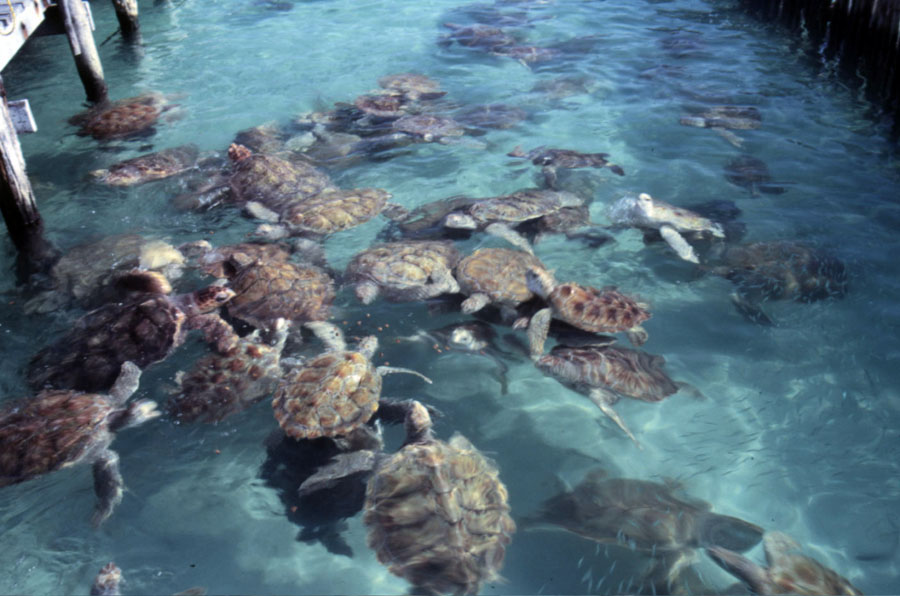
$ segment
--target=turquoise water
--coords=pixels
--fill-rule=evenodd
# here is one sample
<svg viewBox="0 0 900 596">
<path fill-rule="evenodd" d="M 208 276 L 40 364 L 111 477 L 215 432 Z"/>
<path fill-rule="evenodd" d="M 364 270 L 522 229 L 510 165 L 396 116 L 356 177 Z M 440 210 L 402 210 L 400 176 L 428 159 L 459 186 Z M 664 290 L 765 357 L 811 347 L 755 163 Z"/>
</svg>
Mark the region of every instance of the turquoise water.
<svg viewBox="0 0 900 596">
<path fill-rule="evenodd" d="M 526 358 L 509 357 L 509 392 L 500 394 L 490 359 L 432 350 L 394 340 L 460 320 L 461 314 L 430 315 L 426 306 L 377 302 L 362 308 L 349 289 L 338 293 L 338 321 L 381 336 L 379 361 L 411 367 L 435 379 L 427 388 L 410 376 L 385 379 L 385 395 L 422 399 L 445 412 L 436 429 L 442 439 L 458 430 L 498 463 L 515 519 L 524 518 L 555 492 L 559 478 L 573 485 L 598 465 L 619 476 L 649 480 L 675 479 L 718 512 L 791 534 L 812 555 L 868 593 L 900 592 L 900 439 L 898 261 L 900 162 L 886 124 L 863 98 L 864 82 L 835 79 L 834 66 L 779 29 L 745 17 L 731 2 L 588 2 L 573 0 L 464 5 L 449 0 L 394 3 L 353 0 L 282 2 L 142 2 L 142 46 L 129 49 L 115 35 L 99 49 L 113 100 L 150 90 L 177 95 L 177 116 L 160 124 L 153 138 L 105 145 L 75 134 L 67 119 L 82 108 L 83 93 L 63 36 L 34 38 L 3 72 L 9 98 L 28 97 L 40 130 L 22 139 L 28 170 L 50 238 L 63 249 L 104 234 L 132 231 L 180 242 L 206 238 L 217 244 L 240 240 L 255 224 L 229 209 L 186 214 L 172 208 L 171 198 L 184 189 L 170 180 L 122 190 L 92 184 L 86 172 L 149 151 L 194 141 L 202 150 L 223 151 L 237 131 L 272 120 L 281 122 L 373 90 L 382 75 L 413 70 L 439 80 L 449 100 L 461 105 L 503 103 L 523 108 L 530 117 L 511 129 L 493 130 L 469 143 L 414 145 L 392 157 L 329 172 L 342 187 L 381 186 L 406 208 L 454 195 L 492 196 L 535 185 L 537 172 L 505 157 L 515 147 L 549 146 L 608 153 L 627 173 L 621 178 L 605 170 L 577 170 L 564 179 L 593 187 L 592 219 L 604 223 L 605 206 L 626 194 L 644 192 L 677 205 L 727 199 L 741 208 L 746 242 L 794 240 L 830 251 L 846 264 L 850 280 L 847 297 L 804 304 L 784 300 L 765 305 L 777 327 L 750 324 L 730 304 L 731 283 L 717 276 L 702 276 L 659 243 L 645 245 L 638 230 L 614 231 L 615 241 L 595 249 L 559 236 L 544 240 L 535 252 L 560 278 L 597 286 L 614 285 L 651 303 L 647 351 L 665 356 L 668 374 L 700 389 L 705 401 L 678 394 L 658 404 L 623 399 L 615 407 L 644 445 L 639 451 L 589 400 L 541 374 Z M 115 443 L 128 491 L 113 517 L 96 532 L 86 522 L 94 500 L 89 469 L 81 466 L 4 489 L 0 501 L 0 593 L 86 593 L 98 568 L 114 559 L 126 575 L 125 593 L 170 593 L 199 584 L 214 593 L 402 593 L 408 584 L 388 572 L 366 546 L 361 514 L 347 519 L 340 532 L 354 556 L 334 555 L 320 541 L 300 541 L 276 489 L 260 478 L 267 435 L 276 425 L 265 402 L 218 425 L 179 425 L 165 417 L 120 434 Z M 572 534 L 521 529 L 512 539 L 503 571 L 506 582 L 483 586 L 483 593 L 613 593 L 632 590 L 631 552 L 603 548 Z M 4 399 L 28 394 L 23 372 L 30 356 L 73 323 L 80 311 L 24 316 L 13 272 L 14 249 L 3 241 L 0 392 Z M 562 58 L 530 68 L 512 59 L 437 44 L 447 22 L 467 24 L 498 10 L 517 36 L 538 47 L 570 42 Z M 738 149 L 712 130 L 681 126 L 678 118 L 723 103 L 758 108 L 762 127 L 735 131 L 744 141 Z M 785 193 L 756 195 L 725 180 L 723 167 L 743 153 L 763 160 Z M 164 402 L 176 371 L 186 368 L 204 349 L 196 338 L 144 374 L 139 395 Z M 324 242 L 329 261 L 337 269 L 374 241 L 387 220 L 378 218 Z M 558 98 L 533 89 L 540 82 L 576 74 L 586 83 L 580 93 Z M 724 589 L 734 581 L 701 553 L 695 564 L 710 592 Z M 98 43 L 116 30 L 110 4 L 93 4 Z M 503 243 L 482 234 L 458 244 L 462 252 Z M 763 562 L 759 546 L 748 555 Z"/>
</svg>

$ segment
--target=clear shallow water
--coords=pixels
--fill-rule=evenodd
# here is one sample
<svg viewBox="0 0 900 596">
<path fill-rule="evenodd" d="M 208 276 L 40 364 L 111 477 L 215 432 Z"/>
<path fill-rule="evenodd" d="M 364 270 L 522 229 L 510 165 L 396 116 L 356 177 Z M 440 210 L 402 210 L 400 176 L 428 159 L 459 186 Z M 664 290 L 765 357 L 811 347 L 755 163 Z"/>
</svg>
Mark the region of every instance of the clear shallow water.
<svg viewBox="0 0 900 596">
<path fill-rule="evenodd" d="M 417 145 L 388 161 L 365 162 L 332 174 L 341 186 L 381 186 L 407 207 L 458 194 L 487 197 L 534 185 L 534 173 L 504 156 L 512 147 L 541 145 L 607 152 L 627 171 L 621 178 L 600 170 L 574 174 L 595 184 L 593 218 L 603 223 L 604 206 L 627 192 L 645 192 L 678 205 L 726 198 L 740 207 L 748 241 L 794 239 L 831 250 L 849 266 L 851 290 L 843 300 L 767 305 L 779 326 L 767 329 L 745 322 L 729 304 L 730 282 L 715 276 L 701 277 L 660 245 L 645 246 L 636 230 L 615 232 L 617 242 L 594 249 L 556 237 L 541 243 L 536 252 L 558 277 L 598 286 L 613 284 L 651 302 L 647 351 L 665 356 L 671 377 L 694 384 L 708 399 L 699 402 L 681 393 L 655 405 L 625 399 L 615 406 L 645 446 L 640 452 L 586 399 L 544 376 L 525 359 L 509 361 L 509 394 L 500 395 L 490 360 L 395 343 L 394 339 L 460 319 L 451 314 L 432 318 L 425 307 L 378 302 L 362 309 L 348 290 L 338 296 L 339 320 L 382 337 L 381 362 L 401 363 L 431 376 L 436 384 L 426 388 L 412 378 L 387 378 L 385 395 L 419 397 L 445 411 L 437 431 L 444 439 L 457 429 L 498 462 L 515 518 L 527 515 L 556 490 L 556 476 L 573 484 L 598 464 L 625 478 L 680 480 L 689 494 L 711 502 L 717 511 L 789 533 L 866 593 L 897 593 L 900 526 L 898 351 L 898 159 L 886 128 L 852 85 L 834 79 L 815 54 L 777 30 L 748 19 L 727 2 L 576 2 L 497 4 L 505 15 L 532 19 L 516 33 L 538 46 L 597 36 L 588 51 L 530 69 L 513 60 L 437 45 L 443 22 L 472 23 L 473 9 L 454 1 L 392 3 L 335 1 L 285 3 L 285 11 L 263 2 L 176 2 L 142 6 L 143 47 L 133 52 L 115 37 L 99 49 L 113 99 L 151 89 L 179 95 L 180 119 L 163 123 L 150 141 L 156 149 L 193 141 L 205 150 L 223 150 L 240 129 L 330 106 L 373 89 L 380 75 L 411 70 L 436 78 L 459 104 L 506 103 L 528 110 L 531 118 L 515 128 L 477 138 L 485 145 Z M 94 499 L 89 470 L 81 466 L 3 490 L 0 502 L 0 593 L 86 593 L 96 571 L 112 558 L 124 569 L 129 593 L 167 593 L 202 584 L 212 593 L 401 593 L 407 586 L 374 560 L 359 515 L 348 520 L 343 535 L 354 556 L 332 555 L 319 542 L 300 543 L 276 491 L 258 477 L 266 455 L 262 442 L 275 425 L 265 402 L 216 426 L 178 425 L 165 418 L 122 433 L 114 443 L 129 491 L 113 517 L 97 532 L 86 522 Z M 3 73 L 10 98 L 29 97 L 41 132 L 22 139 L 31 179 L 51 238 L 63 249 L 100 234 L 137 230 L 179 242 L 207 237 L 218 244 L 239 240 L 254 225 L 228 209 L 199 214 L 177 213 L 169 201 L 179 187 L 166 181 L 120 191 L 90 184 L 86 172 L 147 151 L 147 141 L 116 144 L 118 151 L 104 150 L 66 123 L 84 97 L 64 37 L 35 38 Z M 508 549 L 503 584 L 484 586 L 484 593 L 605 593 L 628 590 L 629 555 L 561 532 L 519 531 Z M 0 395 L 10 398 L 27 394 L 22 372 L 30 356 L 73 322 L 79 312 L 25 317 L 12 273 L 14 254 L 8 241 L 2 250 Z M 677 120 L 691 110 L 724 103 L 756 106 L 764 119 L 759 130 L 737 131 L 745 144 L 738 150 L 712 131 L 681 126 Z M 724 179 L 722 167 L 743 152 L 764 160 L 786 193 L 755 197 Z M 175 371 L 188 366 L 203 349 L 196 339 L 144 374 L 139 395 L 164 401 Z M 384 219 L 327 239 L 328 258 L 337 269 L 375 239 Z M 536 83 L 564 75 L 588 77 L 586 93 L 555 99 L 532 90 Z M 725 588 L 732 580 L 701 555 L 697 567 L 712 589 Z M 94 3 L 99 41 L 116 28 L 110 5 Z M 459 245 L 463 251 L 501 242 L 478 235 Z"/>
</svg>

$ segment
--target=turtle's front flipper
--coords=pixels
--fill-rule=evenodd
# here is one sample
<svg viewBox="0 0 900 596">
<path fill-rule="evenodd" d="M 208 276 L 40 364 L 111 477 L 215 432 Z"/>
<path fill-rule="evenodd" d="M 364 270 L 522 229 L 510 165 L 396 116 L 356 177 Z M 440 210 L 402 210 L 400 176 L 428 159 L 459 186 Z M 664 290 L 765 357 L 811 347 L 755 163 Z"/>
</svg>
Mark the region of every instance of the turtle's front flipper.
<svg viewBox="0 0 900 596">
<path fill-rule="evenodd" d="M 544 345 L 549 332 L 550 324 L 552 316 L 552 311 L 548 308 L 544 308 L 533 315 L 530 320 L 527 333 L 529 341 L 529 353 L 532 360 L 536 360 L 543 355 Z"/>
<path fill-rule="evenodd" d="M 375 452 L 370 450 L 362 450 L 354 452 L 341 454 L 334 457 L 331 463 L 321 468 L 303 482 L 298 489 L 298 494 L 301 498 L 322 490 L 326 490 L 333 487 L 340 480 L 356 473 L 370 472 L 374 469 L 377 457 Z"/>
<path fill-rule="evenodd" d="M 764 311 L 758 302 L 750 300 L 745 296 L 738 292 L 734 292 L 730 296 L 732 302 L 735 306 L 739 313 L 751 322 L 765 326 L 774 326 L 774 322 Z"/>
<path fill-rule="evenodd" d="M 400 367 L 380 366 L 376 368 L 380 375 L 399 373 L 411 374 L 419 377 L 429 384 L 434 383 L 431 379 L 424 375 L 414 370 Z"/>
<path fill-rule="evenodd" d="M 542 167 L 542 173 L 544 177 L 545 184 L 547 188 L 555 190 L 557 189 L 557 182 L 558 178 L 557 173 L 557 167 L 550 165 L 546 165 Z"/>
<path fill-rule="evenodd" d="M 727 516 L 709 512 L 704 512 L 698 516 L 696 521 L 697 539 L 700 545 L 708 547 L 718 547 L 738 552 L 744 552 L 756 546 L 763 538 L 763 528 L 735 517 Z"/>
<path fill-rule="evenodd" d="M 141 369 L 131 361 L 127 361 L 122 364 L 119 375 L 110 390 L 110 395 L 117 404 L 124 404 L 133 393 L 137 390 L 141 374 Z"/>
<path fill-rule="evenodd" d="M 690 262 L 699 264 L 699 259 L 694 250 L 677 230 L 673 227 L 669 225 L 663 225 L 659 230 L 660 234 L 665 241 L 678 255 L 682 259 Z"/>
<path fill-rule="evenodd" d="M 731 131 L 721 127 L 710 127 L 714 130 L 723 138 L 735 147 L 741 148 L 743 144 L 743 139 Z"/>
<path fill-rule="evenodd" d="M 589 396 L 592 401 L 627 434 L 639 449 L 642 449 L 641 445 L 622 419 L 612 406 L 618 400 L 618 396 L 608 390 L 599 388 L 595 388 L 590 391 Z"/>
<path fill-rule="evenodd" d="M 106 449 L 98 455 L 93 464 L 94 490 L 98 500 L 91 520 L 94 527 L 100 526 L 112 513 L 115 508 L 122 500 L 124 488 L 124 484 L 119 469 L 119 456 L 113 451 Z"/>
<path fill-rule="evenodd" d="M 725 548 L 716 546 L 705 549 L 707 554 L 722 568 L 745 582 L 755 593 L 762 594 L 775 593 L 772 589 L 777 587 L 772 584 L 765 569 L 739 554 Z"/>
<path fill-rule="evenodd" d="M 216 313 L 208 313 L 194 315 L 188 319 L 188 324 L 191 329 L 197 329 L 203 332 L 206 342 L 212 346 L 218 352 L 224 354 L 228 352 L 236 346 L 240 339 L 230 324 L 223 319 Z"/>
<path fill-rule="evenodd" d="M 502 238 L 514 246 L 532 255 L 534 254 L 531 244 L 520 234 L 505 224 L 496 223 L 492 223 L 485 228 L 485 232 L 498 237 Z"/>
</svg>

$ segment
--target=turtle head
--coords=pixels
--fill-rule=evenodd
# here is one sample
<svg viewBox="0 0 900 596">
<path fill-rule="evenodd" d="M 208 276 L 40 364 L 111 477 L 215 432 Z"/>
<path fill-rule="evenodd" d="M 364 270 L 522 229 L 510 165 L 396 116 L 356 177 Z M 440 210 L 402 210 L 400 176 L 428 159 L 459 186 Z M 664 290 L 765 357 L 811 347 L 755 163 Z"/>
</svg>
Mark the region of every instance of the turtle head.
<svg viewBox="0 0 900 596">
<path fill-rule="evenodd" d="M 192 296 L 194 305 L 197 313 L 205 313 L 213 311 L 233 298 L 236 294 L 234 290 L 223 285 L 214 284 L 205 288 L 195 291 Z"/>
<path fill-rule="evenodd" d="M 645 193 L 640 193 L 636 205 L 638 210 L 648 217 L 652 217 L 654 210 L 654 203 L 653 199 L 649 194 Z"/>
<path fill-rule="evenodd" d="M 172 287 L 165 275 L 157 271 L 151 271 L 135 268 L 130 271 L 117 276 L 114 281 L 114 285 L 117 289 L 128 292 L 133 292 L 159 294 L 168 294 L 172 291 Z"/>
<path fill-rule="evenodd" d="M 419 443 L 426 441 L 431 438 L 431 431 L 433 424 L 432 420 L 427 408 L 420 401 L 413 400 L 410 405 L 405 417 L 404 426 L 406 433 L 406 444 Z"/>
<path fill-rule="evenodd" d="M 367 305 L 373 302 L 379 294 L 379 286 L 375 283 L 369 280 L 368 280 L 357 283 L 354 290 L 357 297 L 361 303 Z"/>
<path fill-rule="evenodd" d="M 526 283 L 528 289 L 544 299 L 549 295 L 556 283 L 551 273 L 545 269 L 531 268 L 525 273 Z"/>
<path fill-rule="evenodd" d="M 115 432 L 125 428 L 138 425 L 158 417 L 162 414 L 157 408 L 157 402 L 150 400 L 137 400 L 130 403 L 121 410 L 114 413 L 110 419 L 110 430 Z"/>
<path fill-rule="evenodd" d="M 473 230 L 477 228 L 477 222 L 472 216 L 464 213 L 449 213 L 444 219 L 443 223 L 444 227 L 455 229 L 464 229 Z"/>
<path fill-rule="evenodd" d="M 245 146 L 237 143 L 232 143 L 228 149 L 228 155 L 231 160 L 236 163 L 248 158 L 252 155 L 252 151 Z"/>
<path fill-rule="evenodd" d="M 95 578 L 89 594 L 96 595 L 111 595 L 120 593 L 120 585 L 122 581 L 122 571 L 114 562 L 110 562 L 103 567 Z"/>
<path fill-rule="evenodd" d="M 360 340 L 356 350 L 371 360 L 378 348 L 379 343 L 377 336 L 371 335 L 373 336 L 366 336 Z"/>
</svg>

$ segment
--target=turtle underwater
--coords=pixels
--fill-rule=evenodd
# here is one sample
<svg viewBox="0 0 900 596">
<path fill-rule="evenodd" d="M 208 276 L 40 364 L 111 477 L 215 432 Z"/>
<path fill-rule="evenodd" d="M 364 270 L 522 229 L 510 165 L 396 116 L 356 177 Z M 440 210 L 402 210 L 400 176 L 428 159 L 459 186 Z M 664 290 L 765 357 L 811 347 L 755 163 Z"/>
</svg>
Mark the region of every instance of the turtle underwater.
<svg viewBox="0 0 900 596">
<path fill-rule="evenodd" d="M 363 521 L 368 530 L 367 543 L 392 573 L 407 580 L 417 592 L 434 594 L 477 594 L 484 582 L 499 581 L 506 550 L 516 526 L 509 514 L 508 495 L 495 464 L 484 456 L 464 437 L 457 433 L 446 442 L 433 437 L 431 417 L 426 407 L 414 400 L 406 415 L 406 441 L 399 451 L 391 455 L 364 450 L 336 456 L 334 463 L 317 473 L 316 482 L 363 471 L 372 471 L 367 484 Z"/>
<path fill-rule="evenodd" d="M 771 326 L 774 322 L 762 307 L 762 302 L 774 300 L 790 300 L 803 303 L 808 303 L 829 298 L 842 298 L 848 290 L 848 276 L 844 263 L 824 250 L 818 249 L 792 241 L 775 241 L 723 247 L 714 258 L 710 259 L 713 264 L 705 270 L 730 280 L 737 287 L 731 298 L 738 311 L 749 320 L 759 324 Z"/>
<path fill-rule="evenodd" d="M 709 546 L 706 551 L 712 559 L 725 570 L 741 579 L 755 594 L 843 595 L 859 596 L 863 593 L 843 577 L 814 559 L 802 554 L 802 549 L 798 543 L 782 532 L 767 532 L 763 538 L 767 567 L 762 567 L 723 545 Z"/>
<path fill-rule="evenodd" d="M 574 488 L 566 489 L 544 501 L 536 514 L 527 518 L 529 527 L 557 527 L 596 542 L 640 551 L 656 559 L 655 564 L 664 566 L 670 583 L 696 558 L 696 549 L 715 546 L 741 552 L 749 550 L 762 540 L 764 529 L 741 519 L 714 513 L 710 503 L 685 495 L 674 482 L 661 483 L 627 478 L 611 478 L 604 469 L 593 469 Z"/>
<path fill-rule="evenodd" d="M 652 197 L 646 193 L 640 193 L 637 197 L 625 196 L 607 207 L 607 216 L 614 226 L 625 226 L 648 230 L 657 230 L 668 245 L 684 260 L 694 263 L 699 263 L 699 258 L 691 245 L 687 242 L 682 234 L 697 235 L 710 235 L 716 238 L 725 238 L 725 232 L 721 225 L 686 209 L 677 207 Z"/>
<path fill-rule="evenodd" d="M 445 293 L 453 294 L 459 291 L 459 285 L 451 272 L 459 260 L 459 254 L 451 241 L 403 241 L 380 244 L 369 248 L 354 256 L 348 264 L 344 278 L 346 282 L 354 284 L 357 297 L 364 304 L 369 304 L 382 294 L 388 300 L 402 302 L 428 299 Z"/>
<path fill-rule="evenodd" d="M 440 37 L 438 45 L 447 47 L 455 43 L 464 47 L 479 49 L 485 51 L 492 51 L 503 46 L 511 46 L 517 43 L 516 39 L 510 35 L 502 28 L 478 24 L 470 26 L 465 26 L 453 23 L 444 23 L 444 27 L 450 29 L 450 33 Z"/>
<path fill-rule="evenodd" d="M 96 575 L 91 587 L 90 596 L 121 596 L 121 584 L 129 582 L 124 580 L 122 570 L 113 562 L 108 562 Z M 172 596 L 205 596 L 207 592 L 206 588 L 200 587 L 195 587 L 172 594 Z"/>
<path fill-rule="evenodd" d="M 109 448 L 116 432 L 159 416 L 155 402 L 147 400 L 127 401 L 138 388 L 141 371 L 134 363 L 125 361 L 106 395 L 63 390 L 46 390 L 31 398 L 5 404 L 0 411 L 0 486 L 15 484 L 63 468 L 83 463 L 93 465 L 94 489 L 98 500 L 91 522 L 97 526 L 107 519 L 122 499 L 124 488 L 118 465 L 119 456 Z"/>
<path fill-rule="evenodd" d="M 89 173 L 95 181 L 108 185 L 124 187 L 137 185 L 152 181 L 171 177 L 189 171 L 196 166 L 199 155 L 199 150 L 196 145 L 187 144 L 180 146 L 166 149 L 156 152 L 142 155 L 116 163 L 104 169 L 94 170 Z"/>
<path fill-rule="evenodd" d="M 116 101 L 100 103 L 81 113 L 70 118 L 68 122 L 79 127 L 78 136 L 91 136 L 99 140 L 123 139 L 150 134 L 162 113 L 172 108 L 165 96 L 159 93 L 147 93 L 141 95 Z"/>
<path fill-rule="evenodd" d="M 747 189 L 755 198 L 759 193 L 774 194 L 781 194 L 785 192 L 785 188 L 771 183 L 771 176 L 767 165 L 763 161 L 748 155 L 742 155 L 728 162 L 724 167 L 725 177 L 729 182 Z"/>
<path fill-rule="evenodd" d="M 527 285 L 525 280 L 527 271 L 531 269 L 545 269 L 544 264 L 534 255 L 521 251 L 502 248 L 481 248 L 461 260 L 456 269 L 456 274 L 461 293 L 468 295 L 461 305 L 462 313 L 472 314 L 491 304 L 500 308 L 505 319 L 517 318 L 516 308 L 534 298 L 535 294 Z"/>
<path fill-rule="evenodd" d="M 758 129 L 761 125 L 761 114 L 757 108 L 750 106 L 740 106 L 722 105 L 702 110 L 699 114 L 683 116 L 679 121 L 681 125 L 713 129 L 734 146 L 740 148 L 744 141 L 730 130 L 743 130 Z"/>
<path fill-rule="evenodd" d="M 526 152 L 519 147 L 514 148 L 507 156 L 521 158 L 531 161 L 535 165 L 541 166 L 546 185 L 550 188 L 556 188 L 557 182 L 557 169 L 596 168 L 607 168 L 617 175 L 624 176 L 625 172 L 620 166 L 608 161 L 609 153 L 583 153 L 567 149 L 555 149 L 542 146 Z"/>
<path fill-rule="evenodd" d="M 221 352 L 229 350 L 238 339 L 231 326 L 213 311 L 235 296 L 234 291 L 221 285 L 213 285 L 193 292 L 172 296 L 166 294 L 171 288 L 162 276 L 148 272 L 136 272 L 130 277 L 132 284 L 143 284 L 142 289 L 121 302 L 107 304 L 84 315 L 74 323 L 71 329 L 55 342 L 38 352 L 29 362 L 27 376 L 29 384 L 36 389 L 50 388 L 100 391 L 110 389 L 123 363 L 129 359 L 142 369 L 165 358 L 184 342 L 190 329 L 200 329 L 208 342 Z"/>
</svg>

